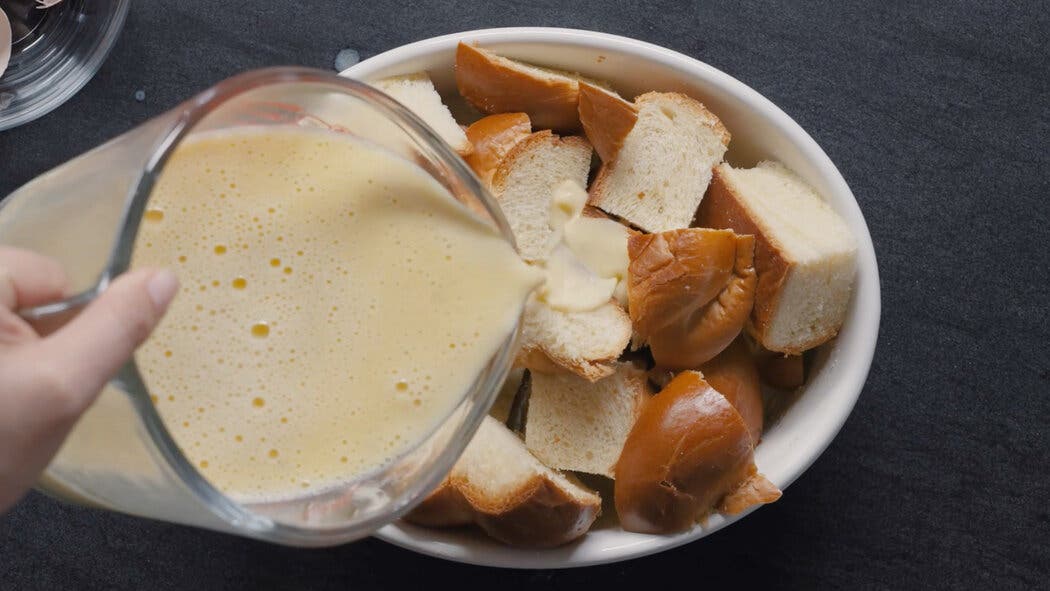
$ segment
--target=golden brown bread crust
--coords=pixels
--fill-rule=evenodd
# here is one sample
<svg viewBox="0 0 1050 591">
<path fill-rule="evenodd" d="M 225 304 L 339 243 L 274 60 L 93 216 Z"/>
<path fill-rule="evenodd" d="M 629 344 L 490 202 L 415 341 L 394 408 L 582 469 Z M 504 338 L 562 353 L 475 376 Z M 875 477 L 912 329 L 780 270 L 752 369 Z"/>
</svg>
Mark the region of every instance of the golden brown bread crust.
<svg viewBox="0 0 1050 591">
<path fill-rule="evenodd" d="M 644 341 L 648 342 L 657 365 L 671 369 L 693 369 L 716 356 L 739 334 L 751 311 L 756 280 L 752 262 L 754 239 L 750 236 L 741 236 L 730 231 L 689 228 L 653 234 L 633 235 L 628 239 L 628 290 L 629 310 L 635 332 Z"/>
<path fill-rule="evenodd" d="M 583 504 L 544 477 L 536 476 L 523 486 L 516 496 L 501 499 L 495 504 L 481 492 L 475 490 L 466 479 L 454 478 L 445 481 L 419 505 L 405 516 L 406 521 L 426 527 L 455 527 L 476 524 L 494 538 L 509 545 L 523 547 L 553 547 L 567 543 L 586 533 L 600 513 L 601 501 Z M 571 477 L 578 486 L 584 486 Z"/>
<path fill-rule="evenodd" d="M 418 505 L 403 518 L 408 522 L 427 527 L 451 527 L 468 525 L 474 522 L 474 513 L 470 505 L 458 489 L 453 486 L 447 480 L 442 483 Z"/>
<path fill-rule="evenodd" d="M 504 113 L 484 117 L 466 128 L 466 136 L 473 147 L 473 152 L 463 158 L 486 185 L 490 184 L 493 175 L 499 164 L 516 144 L 531 134 L 531 123 L 526 113 Z"/>
<path fill-rule="evenodd" d="M 734 515 L 740 513 L 749 508 L 758 504 L 766 504 L 774 502 L 782 496 L 782 492 L 764 476 L 755 469 L 747 480 L 735 490 L 727 495 L 721 502 L 717 510 L 729 515 Z"/>
<path fill-rule="evenodd" d="M 763 410 L 760 381 L 757 367 L 743 336 L 739 336 L 729 346 L 713 359 L 703 364 L 699 368 L 707 382 L 727 399 L 741 416 L 756 446 L 760 440 L 763 429 Z"/>
<path fill-rule="evenodd" d="M 753 441 L 741 416 L 725 398 L 707 383 L 699 372 L 686 371 L 679 374 L 658 394 L 647 402 L 630 433 L 616 466 L 614 500 L 621 524 L 625 530 L 643 533 L 671 533 L 689 529 L 698 519 L 718 507 L 726 497 L 748 483 L 756 472 L 753 460 Z M 734 499 L 731 508 L 740 511 L 745 501 L 768 502 L 769 495 L 742 495 Z"/>
<path fill-rule="evenodd" d="M 554 374 L 566 372 L 576 373 L 584 377 L 588 375 L 595 375 L 591 381 L 595 381 L 612 373 L 611 368 L 599 369 L 591 369 L 584 367 L 576 367 L 567 360 L 563 360 L 573 368 L 565 367 L 552 359 L 540 346 L 533 346 L 525 345 L 518 352 L 514 361 L 514 367 L 544 374 Z"/>
<path fill-rule="evenodd" d="M 545 478 L 537 476 L 524 487 L 521 494 L 498 505 L 486 506 L 484 496 L 476 498 L 468 483 L 462 482 L 457 485 L 475 509 L 475 521 L 484 531 L 497 540 L 513 546 L 542 548 L 558 546 L 570 542 L 587 532 L 600 513 L 600 501 L 588 504 L 582 504 Z"/>
<path fill-rule="evenodd" d="M 587 137 L 604 162 L 612 163 L 638 118 L 638 109 L 632 104 L 608 91 L 581 81 L 579 85 L 579 103 L 578 108 L 580 121 Z"/>
<path fill-rule="evenodd" d="M 539 76 L 521 67 L 517 63 L 498 56 L 488 51 L 460 42 L 456 52 L 455 75 L 460 94 L 477 109 L 487 114 L 518 112 L 526 112 L 536 128 L 549 129 L 564 133 L 579 131 L 580 123 L 577 109 L 579 88 L 576 80 L 551 76 Z"/>
<path fill-rule="evenodd" d="M 804 384 L 804 364 L 802 355 L 787 355 L 763 349 L 756 354 L 756 362 L 761 380 L 772 387 L 784 390 L 794 390 Z"/>
</svg>

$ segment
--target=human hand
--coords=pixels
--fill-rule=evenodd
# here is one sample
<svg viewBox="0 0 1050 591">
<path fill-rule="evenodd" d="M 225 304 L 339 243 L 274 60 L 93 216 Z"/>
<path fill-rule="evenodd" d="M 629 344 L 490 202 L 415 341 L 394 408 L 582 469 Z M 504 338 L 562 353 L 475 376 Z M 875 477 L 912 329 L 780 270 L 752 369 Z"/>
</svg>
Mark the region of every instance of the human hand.
<svg viewBox="0 0 1050 591">
<path fill-rule="evenodd" d="M 34 484 L 82 413 L 93 403 L 102 388 L 154 329 L 176 293 L 178 285 L 175 275 L 169 270 L 143 269 L 128 272 L 115 279 L 102 294 L 68 323 L 51 334 L 42 335 L 16 313 L 19 309 L 58 300 L 66 295 L 67 280 L 62 269 L 54 260 L 32 252 L 0 247 L 0 514 L 11 506 Z"/>
</svg>

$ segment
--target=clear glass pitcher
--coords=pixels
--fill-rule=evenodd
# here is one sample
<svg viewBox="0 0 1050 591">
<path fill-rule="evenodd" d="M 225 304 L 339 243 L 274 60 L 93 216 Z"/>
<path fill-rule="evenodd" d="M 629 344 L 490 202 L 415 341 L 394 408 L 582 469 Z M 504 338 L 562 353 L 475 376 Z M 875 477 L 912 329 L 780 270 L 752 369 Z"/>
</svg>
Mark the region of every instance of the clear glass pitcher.
<svg viewBox="0 0 1050 591">
<path fill-rule="evenodd" d="M 246 73 L 223 82 L 117 138 L 37 178 L 7 197 L 0 206 L 0 243 L 32 250 L 54 257 L 64 266 L 76 295 L 67 300 L 21 312 L 41 322 L 70 316 L 104 290 L 113 278 L 128 269 L 135 237 L 153 186 L 174 148 L 197 133 L 248 125 L 318 127 L 356 135 L 421 166 L 457 198 L 499 229 L 511 244 L 514 240 L 499 210 L 463 161 L 418 118 L 387 96 L 362 83 L 317 70 L 298 68 L 275 68 Z M 290 545 L 313 546 L 337 544 L 363 537 L 405 513 L 442 479 L 462 451 L 490 405 L 509 368 L 517 331 L 509 336 L 444 422 L 416 445 L 386 465 L 337 488 L 286 501 L 249 504 L 238 503 L 210 485 L 182 453 L 162 423 L 133 360 L 128 362 L 74 429 L 38 484 L 41 490 L 60 499 L 145 517 L 224 531 Z"/>
</svg>

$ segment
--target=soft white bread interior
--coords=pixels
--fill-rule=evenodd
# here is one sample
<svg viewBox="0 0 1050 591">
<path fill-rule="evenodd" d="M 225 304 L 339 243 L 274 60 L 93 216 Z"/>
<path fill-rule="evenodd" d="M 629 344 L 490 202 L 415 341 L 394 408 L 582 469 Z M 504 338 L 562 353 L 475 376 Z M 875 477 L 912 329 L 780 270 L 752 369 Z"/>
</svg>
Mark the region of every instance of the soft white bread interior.
<svg viewBox="0 0 1050 591">
<path fill-rule="evenodd" d="M 701 103 L 683 94 L 651 92 L 635 98 L 638 115 L 614 161 L 604 163 L 590 190 L 590 203 L 646 231 L 655 232 L 689 227 L 711 179 L 712 168 L 721 162 L 730 140 L 730 135 L 720 120 Z"/>
<path fill-rule="evenodd" d="M 473 514 L 473 521 L 493 537 L 511 546 L 548 547 L 564 544 L 584 534 L 599 515 L 601 504 L 599 495 L 583 486 L 577 479 L 548 468 L 530 454 L 519 437 L 492 417 L 486 417 L 444 484 L 405 519 L 425 525 L 462 524 L 462 507 L 467 506 Z M 446 520 L 438 518 L 442 509 L 450 511 L 453 517 Z"/>
<path fill-rule="evenodd" d="M 629 363 L 615 363 L 613 374 L 596 382 L 592 382 L 572 374 L 533 374 L 526 422 L 525 439 L 526 446 L 538 459 L 551 468 L 595 474 L 613 478 L 614 467 L 642 405 L 649 395 L 649 391 L 645 372 Z"/>
<path fill-rule="evenodd" d="M 406 75 L 390 77 L 371 82 L 371 85 L 391 96 L 421 118 L 428 125 L 447 143 L 461 155 L 471 154 L 473 148 L 464 131 L 458 124 L 442 101 L 427 73 L 422 72 Z"/>
<path fill-rule="evenodd" d="M 457 86 L 461 95 L 476 108 L 486 114 L 517 112 L 527 113 L 536 129 L 550 129 L 564 133 L 577 131 L 580 126 L 578 114 L 579 80 L 585 79 L 577 74 L 528 64 L 500 56 L 490 51 L 460 42 L 457 48 L 455 70 Z M 591 80 L 595 85 L 602 86 L 599 82 Z"/>
<path fill-rule="evenodd" d="M 697 223 L 705 227 L 732 229 L 739 233 L 755 234 L 756 240 L 754 263 L 758 278 L 754 306 L 748 325 L 749 333 L 767 350 L 794 355 L 822 344 L 836 335 L 844 319 L 855 277 L 857 250 L 856 241 L 844 220 L 827 205 L 817 193 L 796 174 L 780 163 L 764 162 L 751 169 L 736 169 L 725 163 L 716 168 L 711 190 L 698 211 Z"/>
<path fill-rule="evenodd" d="M 551 202 L 555 187 L 566 181 L 571 181 L 581 186 L 586 186 L 592 151 L 590 144 L 580 136 L 559 137 L 545 130 L 530 135 L 512 148 L 500 163 L 492 177 L 492 191 L 514 233 L 520 253 L 524 259 L 531 261 L 544 260 L 557 242 L 557 236 L 550 222 Z"/>
<path fill-rule="evenodd" d="M 592 382 L 613 374 L 613 361 L 624 351 L 632 335 L 631 320 L 625 311 L 613 300 L 593 310 L 581 311 L 568 311 L 556 310 L 542 301 L 534 293 L 526 303 L 522 323 L 521 346 L 515 365 L 532 370 L 534 378 L 537 373 L 559 373 L 567 370 Z"/>
</svg>

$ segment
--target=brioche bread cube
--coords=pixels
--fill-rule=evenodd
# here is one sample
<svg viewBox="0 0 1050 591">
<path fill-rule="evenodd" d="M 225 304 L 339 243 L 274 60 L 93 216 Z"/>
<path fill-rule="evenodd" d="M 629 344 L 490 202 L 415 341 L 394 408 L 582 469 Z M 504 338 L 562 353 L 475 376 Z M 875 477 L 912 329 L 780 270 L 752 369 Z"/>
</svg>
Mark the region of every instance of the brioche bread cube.
<svg viewBox="0 0 1050 591">
<path fill-rule="evenodd" d="M 438 134 L 441 138 L 461 155 L 469 155 L 473 148 L 464 131 L 455 120 L 448 108 L 442 101 L 427 73 L 422 72 L 406 75 L 388 77 L 369 83 L 374 87 L 389 95 L 417 115 Z"/>
<path fill-rule="evenodd" d="M 645 372 L 629 363 L 615 363 L 613 374 L 596 382 L 592 382 L 572 374 L 533 374 L 526 421 L 525 442 L 530 452 L 548 467 L 600 475 L 613 478 L 614 467 L 642 405 L 648 397 L 649 391 Z"/>
<path fill-rule="evenodd" d="M 462 525 L 467 514 L 472 514 L 472 520 L 491 536 L 509 545 L 533 547 L 550 547 L 564 544 L 586 533 L 600 512 L 601 498 L 573 477 L 548 468 L 530 454 L 519 437 L 492 417 L 486 417 L 445 482 L 406 517 L 407 521 L 429 526 Z"/>
<path fill-rule="evenodd" d="M 614 161 L 603 164 L 591 188 L 589 203 L 648 232 L 657 232 L 689 227 L 711 179 L 712 168 L 721 162 L 730 140 L 730 135 L 720 120 L 701 103 L 683 94 L 650 92 L 636 98 L 637 118 L 623 142 Z"/>
<path fill-rule="evenodd" d="M 631 320 L 625 311 L 613 300 L 593 310 L 581 311 L 563 311 L 552 308 L 533 294 L 526 303 L 522 322 L 521 347 L 515 362 L 517 366 L 530 369 L 534 376 L 538 373 L 559 373 L 567 370 L 588 380 L 595 381 L 612 374 L 614 370 L 612 363 L 626 349 L 632 334 Z"/>
<path fill-rule="evenodd" d="M 756 238 L 755 265 L 758 277 L 754 307 L 748 323 L 748 332 L 767 350 L 795 355 L 824 343 L 836 335 L 844 319 L 856 273 L 857 244 L 845 221 L 828 206 L 814 190 L 793 172 L 780 163 L 763 162 L 751 169 L 737 169 L 723 163 L 715 169 L 711 190 L 698 210 L 697 223 L 705 227 L 731 229 L 738 233 L 754 234 Z"/>
<path fill-rule="evenodd" d="M 592 152 L 590 144 L 581 137 L 572 136 L 559 138 L 547 130 L 534 133 L 517 143 L 500 163 L 492 177 L 492 191 L 514 233 L 521 256 L 528 261 L 544 260 L 556 244 L 557 236 L 550 224 L 550 208 L 555 187 L 568 180 L 586 187 Z"/>
</svg>

